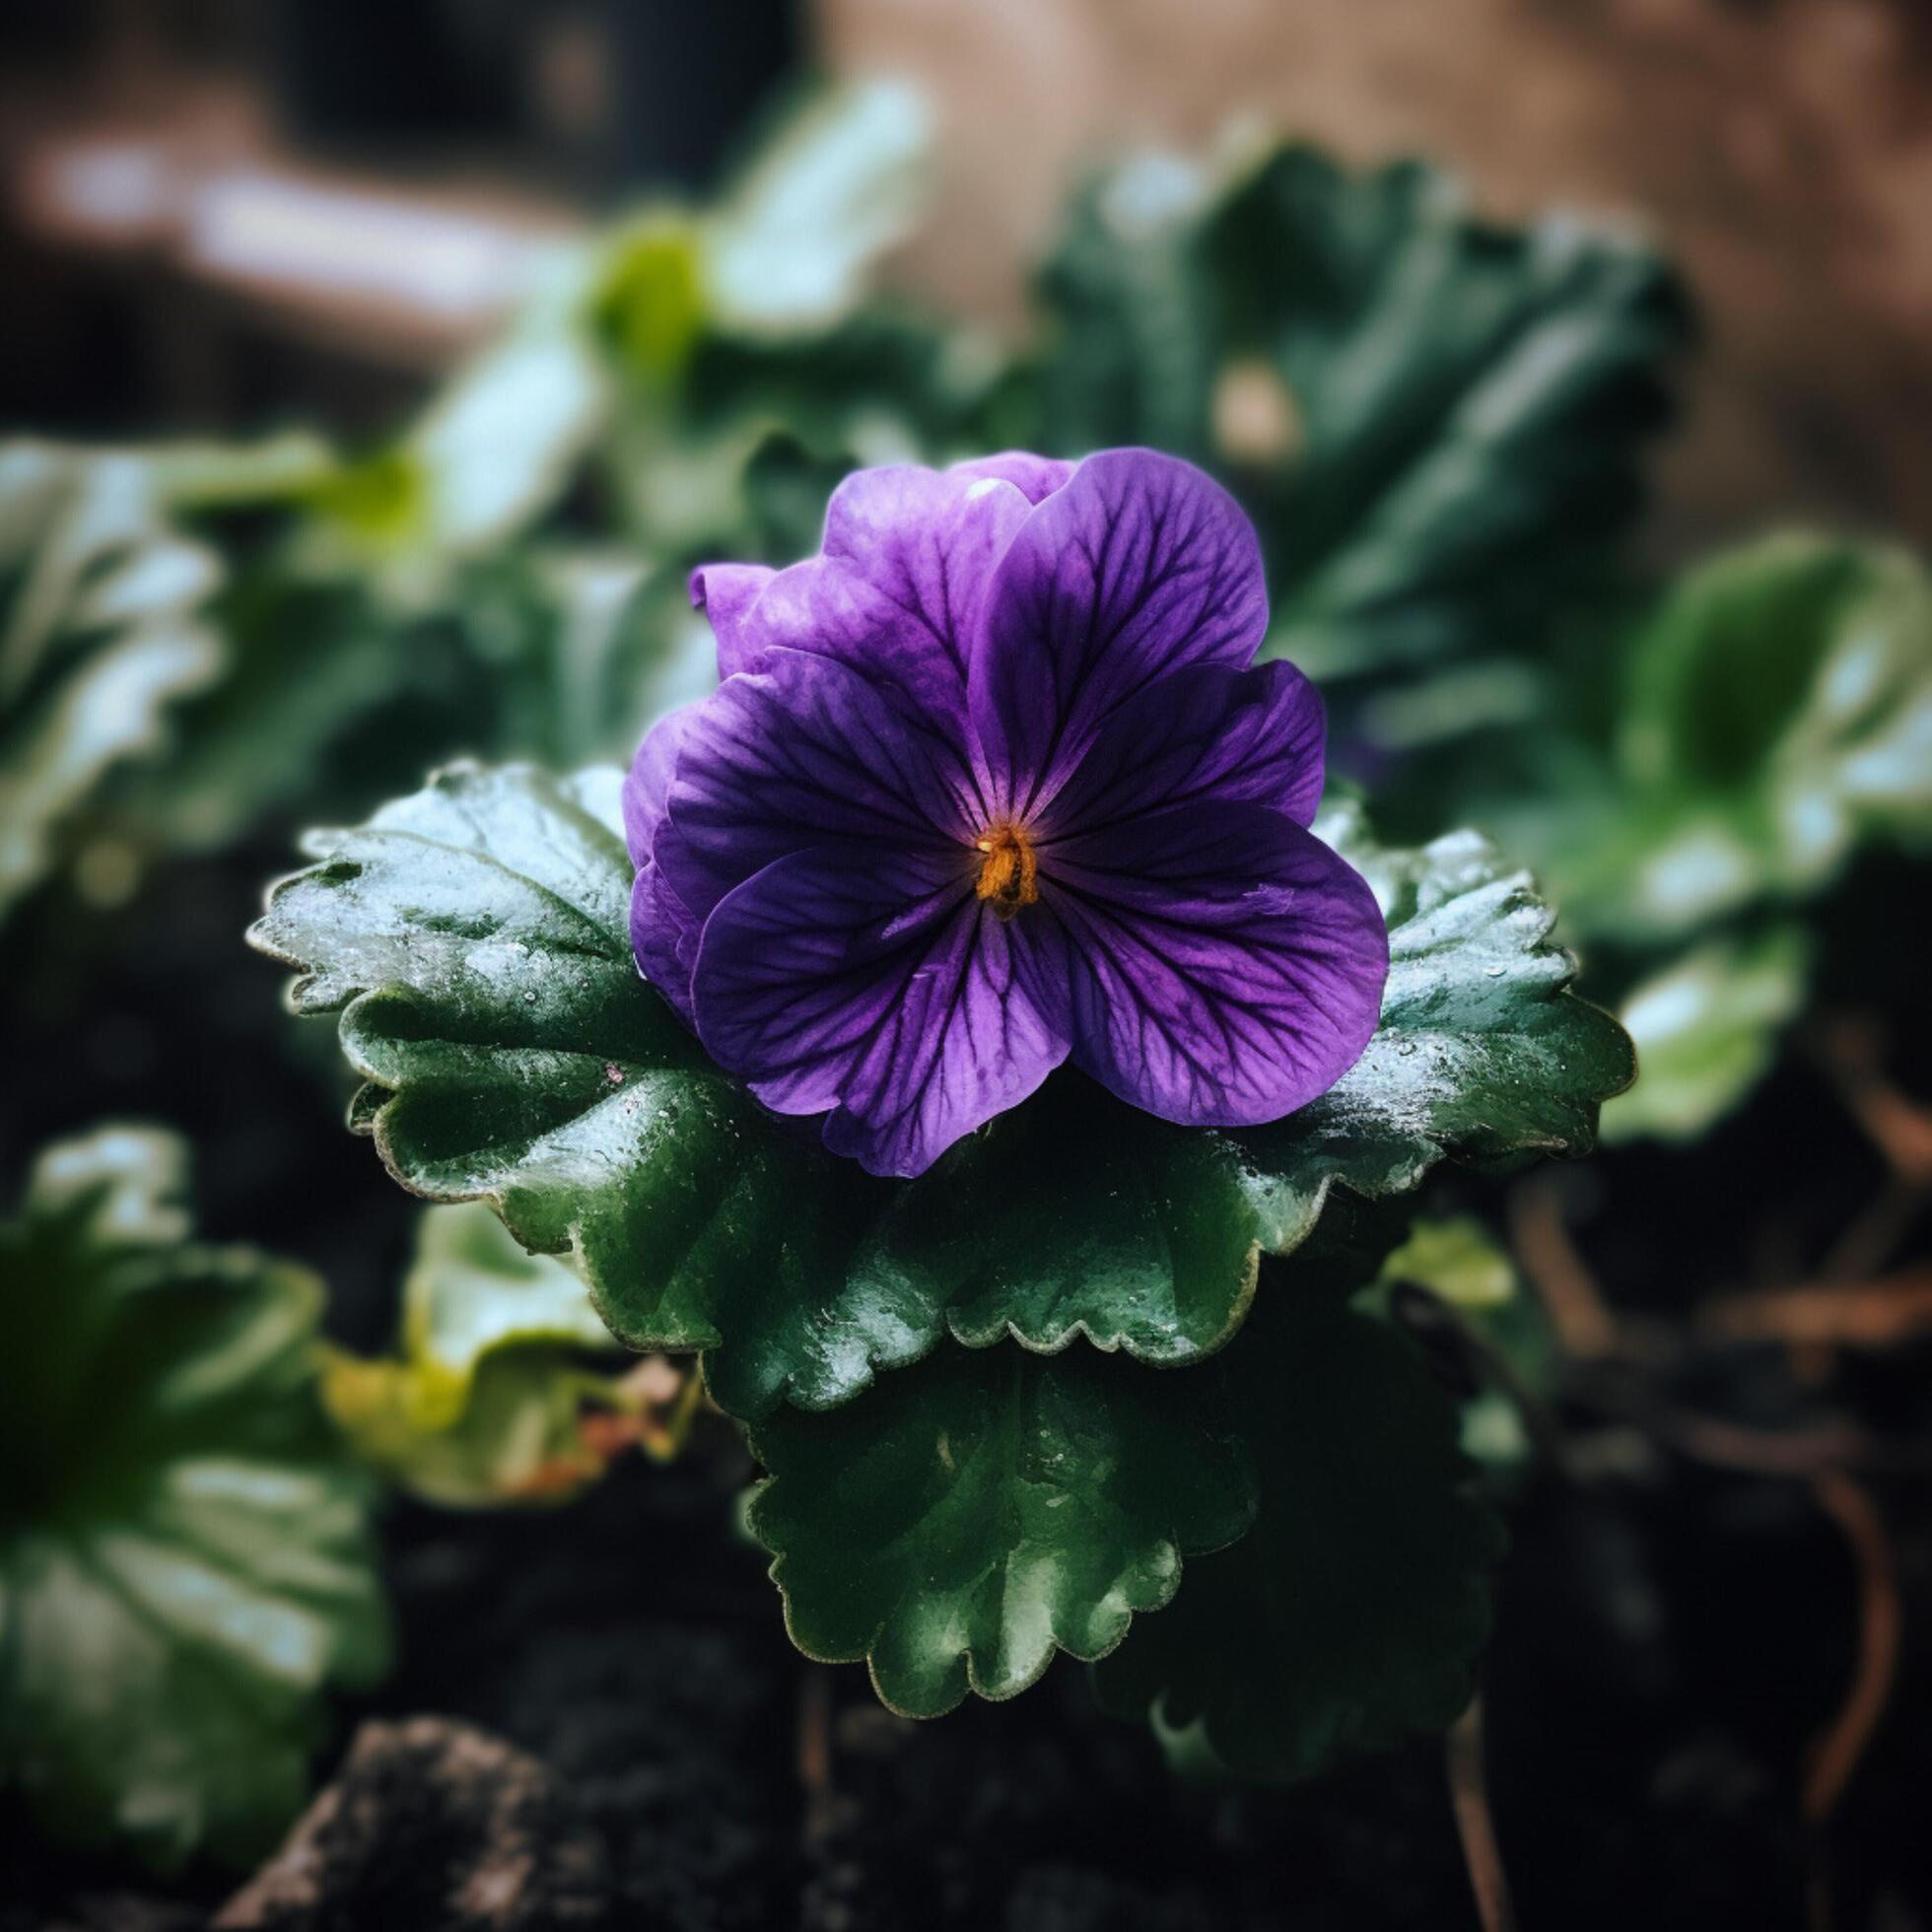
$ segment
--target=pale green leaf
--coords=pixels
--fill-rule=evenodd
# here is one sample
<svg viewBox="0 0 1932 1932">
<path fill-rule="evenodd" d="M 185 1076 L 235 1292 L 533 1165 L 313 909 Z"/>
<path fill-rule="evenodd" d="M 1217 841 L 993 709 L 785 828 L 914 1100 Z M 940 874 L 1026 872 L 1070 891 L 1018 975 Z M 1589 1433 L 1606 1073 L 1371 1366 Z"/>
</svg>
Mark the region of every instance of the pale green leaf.
<svg viewBox="0 0 1932 1932">
<path fill-rule="evenodd" d="M 862 296 L 878 257 L 910 233 L 924 212 L 932 118 L 921 96 L 903 83 L 877 80 L 832 90 L 808 101 L 780 126 L 699 228 L 703 285 L 715 328 L 754 336 L 819 330 L 845 318 Z"/>
<path fill-rule="evenodd" d="M 1602 1119 L 1605 1138 L 1619 1141 L 1647 1137 L 1680 1141 L 1698 1138 L 1742 1101 L 1767 1070 L 1775 1056 L 1779 1035 L 1804 1006 L 1810 947 L 1801 930 L 1779 925 L 1752 938 L 1718 938 L 1694 948 L 1636 986 L 1622 1002 L 1621 1016 L 1638 1051 L 1639 1080 L 1625 1093 L 1610 1103 Z"/>
<path fill-rule="evenodd" d="M 368 1359 L 332 1350 L 323 1369 L 323 1397 L 331 1415 L 363 1459 L 425 1500 L 450 1506 L 562 1501 L 603 1473 L 608 1459 L 587 1440 L 580 1419 L 588 1407 L 622 1410 L 632 1406 L 614 1369 L 596 1367 L 592 1351 L 610 1352 L 611 1339 L 580 1279 L 559 1261 L 526 1253 L 488 1208 L 473 1204 L 427 1209 L 420 1221 L 416 1257 L 403 1285 L 403 1314 L 397 1355 Z"/>
<path fill-rule="evenodd" d="M 1513 1262 L 1483 1221 L 1472 1214 L 1417 1219 L 1404 1242 L 1384 1261 L 1381 1278 L 1386 1282 L 1412 1282 L 1424 1286 L 1454 1308 L 1470 1313 L 1506 1305 L 1517 1292 L 1517 1276 Z"/>
<path fill-rule="evenodd" d="M 1673 590 L 1631 647 L 1629 683 L 1618 751 L 1632 825 L 1618 877 L 1585 908 L 1594 923 L 1664 935 L 1685 932 L 1761 896 L 1792 897 L 1828 882 L 1861 835 L 1886 834 L 1916 841 L 1932 838 L 1932 577 L 1914 557 L 1896 549 L 1790 532 L 1724 554 L 1690 574 Z"/>
<path fill-rule="evenodd" d="M 222 642 L 206 621 L 204 608 L 221 575 L 213 554 L 175 533 L 161 516 L 149 467 L 133 454 L 88 452 L 18 442 L 0 448 L 0 916 L 55 862 L 61 831 L 83 813 L 113 767 L 164 752 L 172 740 L 171 711 L 220 678 L 226 659 Z"/>
</svg>

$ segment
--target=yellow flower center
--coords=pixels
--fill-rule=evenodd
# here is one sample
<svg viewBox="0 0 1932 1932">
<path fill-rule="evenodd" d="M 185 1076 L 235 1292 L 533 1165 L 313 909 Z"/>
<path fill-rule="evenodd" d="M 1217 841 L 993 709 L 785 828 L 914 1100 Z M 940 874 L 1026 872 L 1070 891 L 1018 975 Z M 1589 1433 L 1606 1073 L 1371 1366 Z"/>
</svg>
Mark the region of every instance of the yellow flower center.
<svg viewBox="0 0 1932 1932">
<path fill-rule="evenodd" d="M 978 899 L 990 902 L 996 915 L 1004 920 L 1038 899 L 1037 861 L 1032 845 L 1023 829 L 1006 821 L 991 826 L 975 845 L 983 857 L 976 886 Z"/>
</svg>

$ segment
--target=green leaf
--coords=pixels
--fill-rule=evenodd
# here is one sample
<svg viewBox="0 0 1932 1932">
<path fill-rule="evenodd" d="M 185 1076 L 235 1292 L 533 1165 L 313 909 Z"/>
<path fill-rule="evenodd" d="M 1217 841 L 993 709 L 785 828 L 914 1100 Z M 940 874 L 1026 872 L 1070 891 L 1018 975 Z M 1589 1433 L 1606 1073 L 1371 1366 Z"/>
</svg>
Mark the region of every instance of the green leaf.
<svg viewBox="0 0 1932 1932">
<path fill-rule="evenodd" d="M 1320 827 L 1367 873 L 1393 926 L 1383 1029 L 1332 1092 L 1280 1124 L 1236 1134 L 1181 1129 L 1135 1111 L 1072 1074 L 956 1146 L 919 1182 L 877 1182 L 752 1105 L 637 978 L 627 929 L 631 869 L 618 832 L 615 773 L 560 784 L 529 770 L 454 770 L 357 830 L 314 835 L 320 864 L 276 887 L 253 943 L 305 972 L 293 1000 L 303 1013 L 340 1009 L 344 1052 L 372 1090 L 355 1114 L 399 1181 L 434 1200 L 489 1199 L 526 1247 L 574 1254 L 601 1315 L 632 1347 L 706 1351 L 709 1387 L 727 1411 L 754 1418 L 782 1402 L 827 1409 L 952 1337 L 1056 1351 L 1080 1337 L 1154 1363 L 1184 1365 L 1221 1346 L 1242 1321 L 1266 1256 L 1294 1255 L 1330 1212 L 1328 1255 L 1291 1263 L 1314 1280 L 1358 1252 L 1362 1283 L 1381 1258 L 1364 1205 L 1408 1192 L 1444 1156 L 1488 1162 L 1588 1150 L 1599 1103 L 1630 1078 L 1629 1044 L 1612 1019 L 1568 994 L 1574 961 L 1547 943 L 1552 913 L 1481 839 L 1459 834 L 1416 852 L 1382 852 L 1352 811 L 1329 814 Z"/>
<path fill-rule="evenodd" d="M 343 460 L 331 445 L 312 431 L 291 429 L 250 442 L 179 441 L 143 451 L 157 499 L 170 514 L 191 519 L 233 512 L 282 509 L 306 498 L 339 472 Z"/>
<path fill-rule="evenodd" d="M 524 1252 L 486 1207 L 470 1205 L 428 1209 L 421 1218 L 415 1262 L 404 1281 L 400 1356 L 368 1360 L 337 1351 L 326 1359 L 322 1393 L 331 1415 L 364 1459 L 423 1498 L 451 1506 L 562 1500 L 603 1472 L 608 1460 L 586 1441 L 579 1420 L 585 1405 L 621 1410 L 628 1406 L 619 1377 L 586 1366 L 586 1352 L 610 1349 L 611 1339 L 577 1276 L 559 1262 Z"/>
<path fill-rule="evenodd" d="M 408 432 L 396 453 L 417 479 L 413 519 L 392 531 L 393 542 L 416 545 L 436 557 L 476 557 L 533 527 L 556 506 L 607 425 L 611 406 L 607 380 L 568 302 L 559 292 L 547 292 L 510 331 L 456 374 Z"/>
<path fill-rule="evenodd" d="M 609 438 L 605 466 L 629 531 L 655 553 L 695 560 L 720 555 L 786 563 L 816 547 L 829 489 L 852 467 L 960 457 L 1008 440 L 989 420 L 1009 367 L 998 349 L 982 339 L 929 324 L 899 310 L 863 309 L 822 335 L 765 340 L 709 333 L 694 349 L 685 380 L 675 393 L 633 398 Z M 797 451 L 788 480 L 793 500 L 780 518 L 771 516 L 769 461 L 774 438 Z"/>
<path fill-rule="evenodd" d="M 477 556 L 511 532 L 503 521 L 472 527 L 444 499 L 467 477 L 490 499 L 515 486 L 516 457 L 475 425 L 463 376 L 403 442 L 347 459 L 314 437 L 293 434 L 235 448 L 199 444 L 156 447 L 139 457 L 156 496 L 221 544 L 229 569 L 205 614 L 225 643 L 225 676 L 178 708 L 168 756 L 116 775 L 100 810 L 105 826 L 134 849 L 208 851 L 231 843 L 281 809 L 315 814 L 416 778 L 427 762 L 460 747 L 498 743 L 499 698 L 481 643 L 495 614 L 497 556 Z M 557 432 L 565 409 L 560 397 L 534 392 L 503 398 L 498 408 Z M 448 448 L 436 443 L 448 417 Z"/>
<path fill-rule="evenodd" d="M 1552 884 L 1570 932 L 1610 946 L 1655 952 L 1765 903 L 1792 905 L 1825 890 L 1862 840 L 1884 837 L 1923 846 L 1932 832 L 1932 578 L 1919 560 L 1897 549 L 1795 532 L 1772 536 L 1722 554 L 1689 573 L 1646 613 L 1622 629 L 1621 685 L 1588 709 L 1606 715 L 1605 745 L 1553 730 L 1520 747 L 1522 769 L 1498 784 L 1493 760 L 1459 788 L 1469 813 L 1528 856 Z"/>
<path fill-rule="evenodd" d="M 1635 987 L 1622 1002 L 1622 1018 L 1639 1052 L 1640 1078 L 1630 1090 L 1610 1103 L 1602 1121 L 1606 1139 L 1621 1141 L 1646 1137 L 1682 1141 L 1698 1138 L 1742 1101 L 1771 1065 L 1780 1032 L 1803 1009 L 1811 949 L 1801 929 L 1779 925 L 1752 938 L 1719 938 L 1693 949 Z"/>
<path fill-rule="evenodd" d="M 1368 1195 L 1407 1190 L 1443 1154 L 1487 1164 L 1513 1164 L 1531 1154 L 1581 1155 L 1593 1145 L 1600 1103 L 1628 1085 L 1634 1073 L 1630 1043 L 1611 1016 L 1570 994 L 1577 961 L 1549 940 L 1556 914 L 1536 892 L 1533 880 L 1475 832 L 1454 832 L 1416 849 L 1379 847 L 1356 806 L 1342 804 L 1325 811 L 1314 828 L 1368 879 L 1390 928 L 1391 963 L 1380 1027 L 1356 1067 L 1323 1098 L 1282 1123 L 1245 1136 L 1249 1144 L 1334 1160 L 1339 1176 Z"/>
<path fill-rule="evenodd" d="M 773 336 L 824 329 L 844 319 L 859 305 L 878 258 L 912 232 L 924 212 L 932 118 L 921 95 L 901 82 L 875 81 L 819 91 L 776 126 L 763 147 L 698 228 L 701 279 L 714 328 L 746 336 Z"/>
<path fill-rule="evenodd" d="M 1509 1303 L 1518 1291 L 1514 1263 L 1480 1218 L 1468 1214 L 1417 1220 L 1406 1241 L 1386 1257 L 1380 1277 L 1386 1282 L 1410 1281 L 1425 1286 L 1452 1307 L 1465 1312 L 1486 1311 Z"/>
<path fill-rule="evenodd" d="M 1719 557 L 1684 579 L 1633 643 L 1618 756 L 1631 829 L 1621 843 L 1610 880 L 1583 909 L 1593 925 L 1665 935 L 1686 931 L 1764 895 L 1794 897 L 1827 884 L 1861 835 L 1932 838 L 1932 574 L 1901 550 L 1793 533 L 1768 538 Z"/>
<path fill-rule="evenodd" d="M 917 94 L 898 83 L 873 83 L 812 91 L 778 119 L 738 176 L 709 209 L 649 206 L 600 237 L 577 270 L 585 329 L 624 376 L 647 391 L 668 388 L 683 380 L 695 349 L 710 334 L 771 343 L 823 331 L 845 321 L 859 306 L 878 257 L 910 232 L 922 211 L 931 118 Z"/>
<path fill-rule="evenodd" d="M 424 1421 L 424 1378 L 418 1365 L 406 1359 L 367 1358 L 330 1350 L 323 1360 L 322 1395 L 331 1418 L 357 1456 L 387 1480 L 425 1502 L 455 1510 L 567 1502 L 604 1474 L 611 1459 L 586 1437 L 584 1418 L 592 1409 L 627 1410 L 618 1382 L 580 1370 L 561 1350 L 518 1347 L 494 1353 L 481 1363 L 459 1414 L 437 1427 Z"/>
<path fill-rule="evenodd" d="M 1522 714 L 1526 666 L 1511 659 L 1558 596 L 1595 572 L 1637 502 L 1636 448 L 1664 413 L 1660 372 L 1684 336 L 1683 305 L 1668 271 L 1640 242 L 1564 218 L 1509 230 L 1475 218 L 1454 181 L 1413 162 L 1356 174 L 1300 146 L 1242 153 L 1218 168 L 1148 156 L 1105 178 L 1077 204 L 1069 236 L 1042 277 L 1050 329 L 1042 373 L 1050 441 L 1065 451 L 1140 442 L 1192 455 L 1226 474 L 1261 528 L 1276 604 L 1271 651 L 1294 658 L 1346 706 L 1348 680 L 1481 656 L 1483 695 L 1457 694 L 1465 725 Z"/>
<path fill-rule="evenodd" d="M 441 773 L 424 792 L 385 807 L 361 831 L 314 833 L 309 843 L 324 862 L 277 887 L 251 940 L 306 973 L 291 997 L 298 1012 L 343 1010 L 341 1037 L 349 1061 L 372 1088 L 353 1113 L 403 1184 L 434 1200 L 489 1199 L 524 1246 L 551 1255 L 572 1250 L 600 1309 L 620 1332 L 647 1325 L 657 1347 L 713 1346 L 712 1294 L 769 1295 L 766 1267 L 782 1249 L 807 1241 L 815 1216 L 789 1238 L 800 1183 L 833 1170 L 830 1160 L 777 1131 L 717 1068 L 637 974 L 627 933 L 631 870 L 618 827 L 620 775 L 610 771 L 560 782 L 524 767 Z"/>
<path fill-rule="evenodd" d="M 747 1524 L 770 1551 L 794 1643 L 823 1662 L 866 1660 L 880 1697 L 896 1711 L 926 1717 L 953 1708 L 970 1690 L 991 1699 L 1012 1697 L 1038 1680 L 1057 1649 L 1093 1660 L 1121 1641 L 1135 1613 L 1160 1609 L 1179 1584 L 1182 1558 L 1239 1537 L 1254 1508 L 1249 1472 L 1217 1407 L 1214 1375 L 1161 1376 L 1083 1350 L 1046 1359 L 1010 1347 L 973 1353 L 950 1346 L 854 1404 L 821 1415 L 783 1410 L 756 1430 L 752 1448 L 771 1476 L 753 1496 Z"/>
<path fill-rule="evenodd" d="M 385 1661 L 384 1619 L 368 1541 L 362 1481 L 341 1461 L 315 1399 L 315 1332 L 322 1290 L 308 1273 L 243 1250 L 195 1244 L 182 1204 L 183 1148 L 170 1135 L 114 1127 L 47 1149 L 36 1165 L 16 1219 L 0 1224 L 5 1335 L 0 1350 L 0 1457 L 10 1476 L 0 1522 L 0 1779 L 55 1837 L 84 1847 L 123 1840 L 156 1866 L 174 1867 L 200 1848 L 235 1863 L 257 1857 L 302 1803 L 328 1684 L 370 1682 Z"/>
<path fill-rule="evenodd" d="M 428 1210 L 422 1217 L 414 1265 L 404 1281 L 403 1348 L 419 1372 L 417 1417 L 424 1427 L 446 1427 L 463 1414 L 482 1364 L 505 1349 L 538 1345 L 576 1350 L 610 1347 L 610 1336 L 591 1306 L 581 1280 L 569 1270 L 521 1248 L 486 1208 L 465 1206 Z"/>
<path fill-rule="evenodd" d="M 1153 1716 L 1164 1731 L 1197 1731 L 1222 1763 L 1247 1776 L 1276 1780 L 1311 1776 L 1340 1751 L 1386 1746 L 1414 1729 L 1447 1726 L 1468 1698 L 1470 1663 L 1488 1628 L 1486 1578 L 1505 1542 L 1497 1519 L 1467 1492 L 1472 1472 L 1458 1446 L 1458 1412 L 1404 1340 L 1378 1322 L 1326 1298 L 1270 1292 L 1236 1344 L 1217 1363 L 1257 1472 L 1259 1506 L 1254 1528 L 1232 1548 L 1192 1561 L 1173 1606 L 1137 1626 L 1095 1675 L 1102 1703 L 1124 1716 Z"/>
<path fill-rule="evenodd" d="M 56 857 L 58 833 L 88 803 L 112 766 L 160 752 L 170 743 L 170 709 L 218 680 L 224 667 L 224 649 L 202 614 L 221 573 L 211 553 L 172 531 L 158 511 L 152 477 L 140 458 L 22 443 L 0 448 L 0 917 L 43 875 Z"/>
<path fill-rule="evenodd" d="M 219 685 L 182 707 L 175 745 L 167 759 L 123 775 L 109 792 L 103 813 L 115 830 L 142 846 L 192 852 L 216 850 L 231 843 L 275 809 L 330 795 L 329 775 L 353 738 L 360 769 L 384 762 L 374 721 L 411 695 L 420 721 L 425 693 L 409 691 L 414 657 L 400 629 L 359 582 L 310 576 L 273 561 L 247 565 L 226 586 L 213 613 L 228 639 L 230 670 Z M 420 742 L 407 761 L 421 768 Z"/>
<path fill-rule="evenodd" d="M 497 563 L 467 571 L 459 586 L 460 612 L 454 621 L 464 651 L 488 688 L 487 739 L 504 754 L 569 769 L 600 759 L 628 759 L 649 726 L 669 710 L 704 696 L 717 687 L 717 646 L 709 625 L 691 606 L 682 572 L 649 565 L 614 547 L 528 545 Z"/>
<path fill-rule="evenodd" d="M 1419 1218 L 1407 1242 L 1386 1257 L 1377 1284 L 1358 1299 L 1357 1307 L 1386 1314 L 1400 1288 L 1423 1287 L 1454 1311 L 1455 1323 L 1478 1341 L 1494 1366 L 1461 1402 L 1461 1440 L 1464 1450 L 1492 1476 L 1512 1478 L 1529 1467 L 1535 1447 L 1523 1410 L 1524 1401 L 1550 1399 L 1557 1352 L 1539 1300 L 1524 1293 L 1513 1259 L 1478 1217 Z"/>
</svg>

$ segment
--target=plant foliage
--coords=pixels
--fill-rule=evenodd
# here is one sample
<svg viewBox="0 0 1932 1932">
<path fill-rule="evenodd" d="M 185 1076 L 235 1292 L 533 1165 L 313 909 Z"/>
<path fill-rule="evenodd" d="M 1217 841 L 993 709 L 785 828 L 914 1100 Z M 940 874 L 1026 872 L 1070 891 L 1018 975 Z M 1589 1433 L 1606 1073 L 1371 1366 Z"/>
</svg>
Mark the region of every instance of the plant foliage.
<svg viewBox="0 0 1932 1932">
<path fill-rule="evenodd" d="M 253 942 L 301 971 L 292 999 L 299 1012 L 339 1011 L 343 1050 L 366 1085 L 355 1116 L 402 1184 L 435 1200 L 489 1199 L 521 1243 L 542 1253 L 572 1252 L 602 1316 L 631 1346 L 705 1351 L 712 1393 L 748 1419 L 783 1402 L 827 1409 L 951 1336 L 976 1347 L 1013 1338 L 1055 1351 L 1078 1337 L 1168 1366 L 1202 1358 L 1233 1334 L 1254 1295 L 1262 1255 L 1291 1257 L 1315 1228 L 1334 1188 L 1365 1201 L 1409 1192 L 1444 1154 L 1482 1162 L 1587 1148 L 1600 1102 L 1630 1079 L 1628 1042 L 1610 1018 L 1567 992 L 1574 963 L 1546 942 L 1552 915 L 1482 840 L 1458 835 L 1414 853 L 1378 850 L 1352 809 L 1322 822 L 1374 884 L 1391 924 L 1392 964 L 1381 1029 L 1356 1067 L 1324 1098 L 1276 1126 L 1230 1133 L 1179 1130 L 1114 1102 L 1074 1075 L 965 1142 L 918 1183 L 876 1182 L 762 1113 L 701 1051 L 635 970 L 627 929 L 631 869 L 618 826 L 614 772 L 558 783 L 530 769 L 450 770 L 356 830 L 313 835 L 317 864 L 276 887 Z"/>
<path fill-rule="evenodd" d="M 8 1471 L 8 1500 L 0 1516 L 0 1779 L 57 1838 L 86 1847 L 123 1839 L 154 1865 L 172 1868 L 200 1850 L 232 1863 L 256 1857 L 302 1804 L 328 1685 L 368 1683 L 384 1664 L 385 1621 L 365 1525 L 365 1482 L 341 1457 L 316 1401 L 314 1347 L 322 1288 L 308 1273 L 249 1251 L 197 1243 L 183 1203 L 184 1149 L 167 1134 L 111 1127 L 42 1153 L 14 1219 L 0 1224 L 7 1345 L 0 1352 L 0 1454 Z"/>
</svg>

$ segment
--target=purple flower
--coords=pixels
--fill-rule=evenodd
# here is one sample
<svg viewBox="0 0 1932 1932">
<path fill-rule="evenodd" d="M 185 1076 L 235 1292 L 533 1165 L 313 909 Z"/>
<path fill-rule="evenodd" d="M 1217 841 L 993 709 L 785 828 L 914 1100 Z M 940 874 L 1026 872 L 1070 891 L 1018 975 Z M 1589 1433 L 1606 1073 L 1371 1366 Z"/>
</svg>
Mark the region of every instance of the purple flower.
<svg viewBox="0 0 1932 1932">
<path fill-rule="evenodd" d="M 1022 1100 L 1067 1060 L 1126 1101 L 1174 1122 L 1239 1126 L 1278 1119 L 1331 1087 L 1374 1032 L 1387 966 L 1386 929 L 1364 880 L 1307 830 L 1322 789 L 1324 713 L 1312 685 L 1282 661 L 1251 667 L 1268 610 L 1253 527 L 1225 492 L 1190 464 L 1143 449 L 1117 449 L 1070 464 L 1011 453 L 948 469 L 881 468 L 850 476 L 830 501 L 821 555 L 784 571 L 725 564 L 694 573 L 691 589 L 718 636 L 721 688 L 655 727 L 637 755 L 624 800 L 636 879 L 631 928 L 639 965 L 720 1063 L 779 1114 L 823 1115 L 825 1144 L 879 1174 L 916 1176 L 961 1136 Z"/>
</svg>

